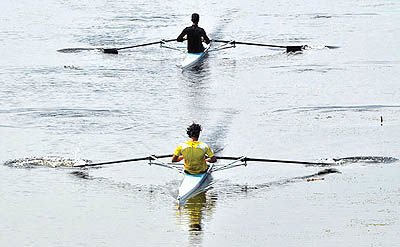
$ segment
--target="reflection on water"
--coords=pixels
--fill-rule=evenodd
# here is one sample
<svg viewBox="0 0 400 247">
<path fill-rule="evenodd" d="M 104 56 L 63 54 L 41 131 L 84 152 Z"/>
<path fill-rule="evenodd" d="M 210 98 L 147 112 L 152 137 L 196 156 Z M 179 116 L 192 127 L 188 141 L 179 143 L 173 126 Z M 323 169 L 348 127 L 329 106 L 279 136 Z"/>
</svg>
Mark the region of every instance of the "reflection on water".
<svg viewBox="0 0 400 247">
<path fill-rule="evenodd" d="M 200 231 L 202 230 L 201 219 L 202 221 L 203 209 L 204 208 L 206 201 L 206 192 L 203 192 L 193 197 L 188 200 L 186 208 L 187 214 L 189 218 L 189 231 Z"/>
<path fill-rule="evenodd" d="M 212 213 L 215 207 L 216 202 L 217 198 L 216 196 L 212 196 L 212 198 L 207 198 L 207 193 L 208 192 L 204 191 L 189 199 L 186 203 L 184 208 L 180 212 L 180 217 L 184 219 L 187 226 L 188 231 L 190 232 L 189 237 L 190 246 L 194 246 L 202 244 L 202 237 L 204 230 L 204 222 L 203 224 L 204 219 Z"/>
</svg>

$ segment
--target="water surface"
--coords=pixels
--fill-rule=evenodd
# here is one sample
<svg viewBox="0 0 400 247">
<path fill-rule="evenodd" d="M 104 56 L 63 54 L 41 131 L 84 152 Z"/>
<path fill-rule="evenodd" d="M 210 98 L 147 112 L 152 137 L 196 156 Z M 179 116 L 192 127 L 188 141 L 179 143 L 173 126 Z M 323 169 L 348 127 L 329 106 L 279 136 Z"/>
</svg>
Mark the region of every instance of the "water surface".
<svg viewBox="0 0 400 247">
<path fill-rule="evenodd" d="M 3 13 L 0 18 L 2 57 L 0 61 L 0 163 L 16 159 L 53 157 L 96 162 L 172 153 L 177 144 L 186 140 L 185 127 L 194 120 L 204 126 L 201 138 L 215 149 L 223 149 L 219 155 L 312 161 L 329 161 L 340 158 L 365 156 L 388 157 L 381 159 L 352 159 L 335 167 L 340 173 L 312 176 L 327 167 L 255 163 L 214 174 L 211 189 L 190 200 L 182 211 L 177 210 L 175 199 L 181 176 L 171 170 L 150 166 L 145 162 L 111 165 L 96 169 L 80 170 L 68 167 L 34 166 L 30 167 L 0 166 L 0 195 L 2 199 L 0 216 L 1 246 L 242 246 L 274 245 L 279 246 L 398 246 L 400 192 L 398 180 L 399 163 L 390 159 L 400 157 L 400 108 L 398 79 L 400 75 L 399 36 L 399 2 L 393 0 L 365 1 L 233 1 L 186 2 L 181 1 L 45 1 L 40 3 L 25 1 L 3 1 L 0 5 Z M 183 72 L 175 66 L 183 59 L 183 54 L 155 46 L 122 51 L 117 56 L 94 51 L 59 53 L 57 49 L 79 47 L 121 47 L 176 37 L 185 26 L 190 25 L 190 16 L 193 11 L 200 13 L 200 26 L 205 28 L 210 38 L 287 45 L 309 45 L 313 47 L 300 54 L 287 54 L 281 50 L 242 46 L 210 54 L 199 69 Z M 324 49 L 323 45 L 341 46 L 339 49 Z"/>
</svg>

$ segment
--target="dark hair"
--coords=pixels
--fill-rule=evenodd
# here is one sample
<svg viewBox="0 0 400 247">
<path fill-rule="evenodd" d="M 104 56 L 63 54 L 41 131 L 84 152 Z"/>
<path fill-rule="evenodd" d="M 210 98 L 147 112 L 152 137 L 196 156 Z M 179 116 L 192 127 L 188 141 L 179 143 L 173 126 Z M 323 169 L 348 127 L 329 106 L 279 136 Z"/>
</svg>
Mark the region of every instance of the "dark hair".
<svg viewBox="0 0 400 247">
<path fill-rule="evenodd" d="M 192 22 L 197 24 L 199 21 L 199 14 L 195 13 L 193 13 L 191 17 Z"/>
<path fill-rule="evenodd" d="M 192 137 L 199 138 L 200 133 L 202 129 L 200 124 L 192 123 L 187 129 L 187 133 L 189 137 Z"/>
</svg>

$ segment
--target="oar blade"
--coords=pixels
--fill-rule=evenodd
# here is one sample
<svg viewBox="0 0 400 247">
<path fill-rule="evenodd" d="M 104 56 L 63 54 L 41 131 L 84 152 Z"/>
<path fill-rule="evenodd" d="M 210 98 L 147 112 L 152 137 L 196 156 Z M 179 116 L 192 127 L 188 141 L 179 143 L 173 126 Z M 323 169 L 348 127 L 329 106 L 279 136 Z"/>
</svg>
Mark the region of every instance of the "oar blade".
<svg viewBox="0 0 400 247">
<path fill-rule="evenodd" d="M 118 50 L 115 48 L 104 48 L 102 49 L 103 53 L 110 54 L 118 54 Z"/>
<path fill-rule="evenodd" d="M 325 46 L 326 48 L 331 49 L 337 49 L 341 47 L 339 46 Z"/>
<path fill-rule="evenodd" d="M 286 50 L 287 53 L 294 52 L 302 51 L 305 47 L 306 46 L 288 46 L 287 45 Z"/>
</svg>

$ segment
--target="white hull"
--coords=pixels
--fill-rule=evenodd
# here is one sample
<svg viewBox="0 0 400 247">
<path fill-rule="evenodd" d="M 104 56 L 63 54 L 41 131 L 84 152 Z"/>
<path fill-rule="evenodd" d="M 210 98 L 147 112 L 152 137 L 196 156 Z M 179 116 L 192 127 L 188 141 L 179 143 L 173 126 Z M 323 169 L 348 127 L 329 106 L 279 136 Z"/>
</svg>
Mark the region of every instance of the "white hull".
<svg viewBox="0 0 400 247">
<path fill-rule="evenodd" d="M 204 58 L 211 46 L 211 41 L 210 44 L 206 45 L 205 48 L 204 52 L 198 53 L 187 53 L 186 57 L 185 58 L 180 65 L 181 68 L 183 69 L 187 69 L 195 66 Z"/>
<path fill-rule="evenodd" d="M 210 174 L 211 174 L 213 165 L 211 165 L 207 171 L 208 172 L 198 175 L 193 175 L 185 174 L 184 178 L 180 186 L 179 191 L 178 198 L 177 198 L 180 208 L 186 201 L 186 200 L 195 195 L 196 192 L 201 188 L 203 184 L 207 179 Z"/>
</svg>

